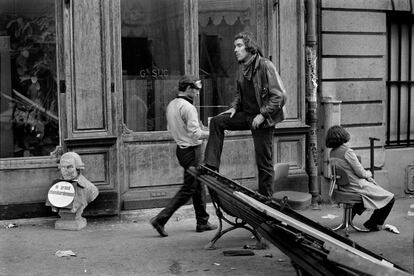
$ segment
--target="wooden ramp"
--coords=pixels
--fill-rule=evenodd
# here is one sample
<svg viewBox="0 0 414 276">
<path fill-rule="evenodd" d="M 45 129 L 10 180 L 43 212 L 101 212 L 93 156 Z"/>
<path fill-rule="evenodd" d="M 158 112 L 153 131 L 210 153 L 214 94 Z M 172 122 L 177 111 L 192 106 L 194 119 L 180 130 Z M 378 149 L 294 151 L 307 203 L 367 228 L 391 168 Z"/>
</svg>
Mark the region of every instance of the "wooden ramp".
<svg viewBox="0 0 414 276">
<path fill-rule="evenodd" d="M 219 220 L 219 227 L 217 233 L 206 247 L 208 249 L 213 249 L 217 240 L 227 233 L 238 228 L 243 228 L 251 232 L 256 237 L 257 243 L 256 248 L 260 248 L 262 241 L 260 237 L 264 237 L 289 257 L 298 275 L 375 275 L 394 275 L 409 276 L 408 272 L 376 254 L 360 246 L 351 240 L 341 236 L 330 230 L 290 209 L 279 204 L 275 201 L 265 197 L 210 169 L 202 166 L 201 170 L 190 169 L 189 171 L 207 186 Z M 226 221 L 230 226 L 224 230 L 222 221 Z"/>
</svg>

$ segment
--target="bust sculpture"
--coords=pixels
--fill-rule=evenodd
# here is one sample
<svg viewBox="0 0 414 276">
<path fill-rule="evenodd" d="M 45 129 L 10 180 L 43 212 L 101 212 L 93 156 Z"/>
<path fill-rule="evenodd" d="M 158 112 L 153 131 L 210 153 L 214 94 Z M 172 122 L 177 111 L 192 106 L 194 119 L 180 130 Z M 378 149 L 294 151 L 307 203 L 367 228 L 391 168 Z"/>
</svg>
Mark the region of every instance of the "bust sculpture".
<svg viewBox="0 0 414 276">
<path fill-rule="evenodd" d="M 86 168 L 80 156 L 75 152 L 66 152 L 60 159 L 59 167 L 61 174 L 61 179 L 54 180 L 52 187 L 50 188 L 46 202 L 46 206 L 51 206 L 53 212 L 57 212 L 61 218 L 55 222 L 55 229 L 79 230 L 86 226 L 86 219 L 82 217 L 82 214 L 87 205 L 94 200 L 95 200 L 99 193 L 97 187 L 86 178 L 81 172 Z"/>
</svg>

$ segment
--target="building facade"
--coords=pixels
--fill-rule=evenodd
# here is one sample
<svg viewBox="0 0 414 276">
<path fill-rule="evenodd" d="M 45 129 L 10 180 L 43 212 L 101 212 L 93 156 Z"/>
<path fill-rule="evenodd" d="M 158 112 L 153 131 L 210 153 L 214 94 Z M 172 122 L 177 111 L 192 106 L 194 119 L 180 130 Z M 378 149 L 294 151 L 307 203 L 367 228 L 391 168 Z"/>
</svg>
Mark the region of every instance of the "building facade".
<svg viewBox="0 0 414 276">
<path fill-rule="evenodd" d="M 278 69 L 288 93 L 287 119 L 276 127 L 274 138 L 274 163 L 289 163 L 289 178 L 293 189 L 312 193 L 315 202 L 326 194 L 326 151 L 323 146 L 324 132 L 331 124 L 341 124 L 349 130 L 353 138 L 351 144 L 361 156 L 365 166 L 370 167 L 370 137 L 380 138 L 375 143 L 375 173 L 387 187 L 400 197 L 414 190 L 409 166 L 414 160 L 413 142 L 414 121 L 411 109 L 414 100 L 410 95 L 413 83 L 412 56 L 412 1 L 404 1 L 278 0 L 156 0 L 41 0 L 34 4 L 26 0 L 7 0 L 0 4 L 1 121 L 0 182 L 1 219 L 40 216 L 51 214 L 44 204 L 51 182 L 60 175 L 56 165 L 63 151 L 77 151 L 86 165 L 85 176 L 99 188 L 101 194 L 87 209 L 88 214 L 117 214 L 124 210 L 161 207 L 173 196 L 182 183 L 182 171 L 175 157 L 175 142 L 166 130 L 165 107 L 176 94 L 178 78 L 183 74 L 197 74 L 203 81 L 203 90 L 196 102 L 202 123 L 208 126 L 208 118 L 226 109 L 235 92 L 234 80 L 237 64 L 233 52 L 233 36 L 239 32 L 247 29 L 256 35 L 264 56 L 272 60 Z M 249 131 L 234 131 L 226 136 L 220 172 L 254 189 L 257 175 L 252 138 Z"/>
</svg>

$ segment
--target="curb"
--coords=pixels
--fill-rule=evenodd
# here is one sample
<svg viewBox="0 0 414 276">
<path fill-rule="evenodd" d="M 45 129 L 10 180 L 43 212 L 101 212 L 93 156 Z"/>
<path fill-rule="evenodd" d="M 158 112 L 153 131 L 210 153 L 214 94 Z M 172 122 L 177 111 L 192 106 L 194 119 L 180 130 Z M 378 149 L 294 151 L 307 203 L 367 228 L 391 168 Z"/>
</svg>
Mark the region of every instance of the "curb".
<svg viewBox="0 0 414 276">
<path fill-rule="evenodd" d="M 121 222 L 147 222 L 153 217 L 157 215 L 163 208 L 153 208 L 151 209 L 146 209 L 123 211 L 117 216 L 116 215 L 109 219 Z M 20 225 L 31 226 L 37 226 L 49 224 L 53 224 L 58 218 L 57 216 L 55 217 L 42 217 L 22 219 L 0 220 L 0 227 L 9 228 L 15 227 Z M 192 205 L 184 205 L 176 211 L 170 220 L 179 221 L 185 219 L 191 218 L 195 218 L 194 210 Z M 215 210 L 212 203 L 207 203 L 206 210 L 210 214 L 210 218 L 215 218 Z M 87 221 L 93 221 L 97 222 L 102 221 L 108 221 L 109 218 L 103 219 L 103 217 L 87 217 Z"/>
</svg>

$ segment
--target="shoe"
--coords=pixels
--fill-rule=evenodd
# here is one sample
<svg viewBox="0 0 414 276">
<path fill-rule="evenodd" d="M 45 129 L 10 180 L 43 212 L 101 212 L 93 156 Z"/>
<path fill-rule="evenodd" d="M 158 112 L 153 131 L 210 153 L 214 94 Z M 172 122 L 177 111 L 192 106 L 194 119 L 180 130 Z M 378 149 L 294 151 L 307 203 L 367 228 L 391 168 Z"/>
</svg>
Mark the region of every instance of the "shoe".
<svg viewBox="0 0 414 276">
<path fill-rule="evenodd" d="M 205 224 L 197 224 L 196 231 L 197 232 L 199 232 L 210 231 L 218 228 L 218 226 L 210 223 L 208 222 Z"/>
<path fill-rule="evenodd" d="M 164 226 L 160 224 L 156 221 L 156 217 L 155 217 L 150 220 L 151 225 L 154 227 L 154 228 L 159 234 L 161 237 L 167 237 L 168 235 L 168 233 L 164 230 Z"/>
<path fill-rule="evenodd" d="M 380 229 L 382 228 L 377 225 L 371 225 L 368 221 L 364 223 L 363 226 L 368 230 L 371 232 L 374 232 L 382 230 Z"/>
</svg>

